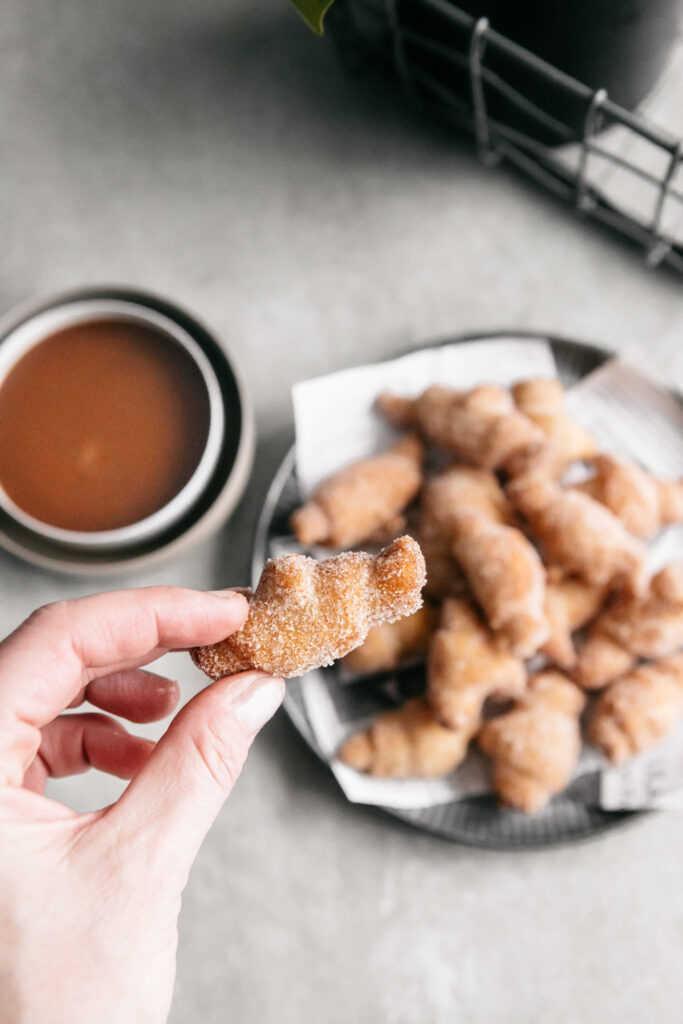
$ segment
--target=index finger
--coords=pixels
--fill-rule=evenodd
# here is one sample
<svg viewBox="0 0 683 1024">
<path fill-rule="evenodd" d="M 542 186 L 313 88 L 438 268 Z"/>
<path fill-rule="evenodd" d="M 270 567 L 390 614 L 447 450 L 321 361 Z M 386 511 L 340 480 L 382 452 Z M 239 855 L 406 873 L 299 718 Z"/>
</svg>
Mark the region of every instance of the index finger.
<svg viewBox="0 0 683 1024">
<path fill-rule="evenodd" d="M 80 689 L 95 676 L 146 663 L 171 649 L 214 643 L 238 629 L 246 618 L 248 607 L 244 597 L 233 592 L 207 593 L 172 587 L 152 587 L 140 589 L 105 593 L 48 605 L 38 610 L 0 645 L 0 713 L 12 715 L 27 724 L 40 728 L 68 706 Z"/>
</svg>

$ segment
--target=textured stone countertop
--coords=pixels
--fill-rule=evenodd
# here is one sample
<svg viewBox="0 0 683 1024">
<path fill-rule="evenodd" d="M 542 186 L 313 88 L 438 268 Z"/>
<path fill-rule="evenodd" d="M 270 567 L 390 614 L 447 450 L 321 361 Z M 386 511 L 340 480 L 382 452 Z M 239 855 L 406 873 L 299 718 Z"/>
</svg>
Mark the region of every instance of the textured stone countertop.
<svg viewBox="0 0 683 1024">
<path fill-rule="evenodd" d="M 32 2 L 6 0 L 0 32 L 0 110 L 3 186 L 0 202 L 0 310 L 48 291 L 94 282 L 126 282 L 171 296 L 201 316 L 233 348 L 254 399 L 260 439 L 254 475 L 242 504 L 224 534 L 187 557 L 124 583 L 168 582 L 208 587 L 246 582 L 250 534 L 270 476 L 291 439 L 290 385 L 295 381 L 459 331 L 511 326 L 548 330 L 650 355 L 683 379 L 683 282 L 671 273 L 647 271 L 638 252 L 584 223 L 505 169 L 484 171 L 464 144 L 437 125 L 421 125 L 381 84 L 344 78 L 330 44 L 312 37 L 283 0 L 147 0 Z M 243 776 L 201 851 L 187 888 L 182 913 L 174 1024 L 302 1024 L 506 1024 L 681 1021 L 680 955 L 683 938 L 683 814 L 652 814 L 589 843 L 531 853 L 504 854 L 467 849 L 428 837 L 371 810 L 352 806 L 281 715 L 258 739 Z M 57 597 L 104 589 L 109 581 L 80 582 L 47 575 L 0 554 L 0 632 L 5 633 L 35 606 Z M 53 788 L 78 808 L 100 805 L 117 795 L 119 784 L 92 773 Z M 189 698 L 202 683 L 188 660 L 176 654 L 168 667 Z"/>
</svg>

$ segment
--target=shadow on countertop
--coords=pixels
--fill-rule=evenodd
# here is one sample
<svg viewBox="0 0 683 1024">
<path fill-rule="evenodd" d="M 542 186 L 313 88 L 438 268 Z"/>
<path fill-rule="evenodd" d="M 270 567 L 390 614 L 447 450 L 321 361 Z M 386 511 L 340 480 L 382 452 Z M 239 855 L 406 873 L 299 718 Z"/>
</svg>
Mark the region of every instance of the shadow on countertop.
<svg viewBox="0 0 683 1024">
<path fill-rule="evenodd" d="M 266 160 L 270 146 L 277 145 L 279 156 L 326 153 L 343 160 L 351 148 L 373 161 L 399 143 L 421 161 L 425 145 L 450 151 L 461 142 L 449 129 L 427 120 L 416 133 L 416 120 L 394 82 L 379 72 L 351 78 L 344 72 L 333 39 L 315 37 L 285 0 L 255 5 L 208 0 L 192 5 L 151 2 L 142 6 L 130 0 L 91 9 L 87 23 L 75 29 L 80 7 L 78 0 L 65 0 L 58 17 L 52 10 L 37 11 L 32 21 L 22 21 L 23 45 L 35 70 L 33 99 L 38 119 L 49 131 L 54 119 L 54 89 L 60 90 L 60 123 L 51 130 L 65 131 L 79 148 L 130 146 L 134 158 L 136 138 L 157 145 L 163 154 L 166 136 L 177 146 L 179 135 L 200 159 L 202 141 L 215 154 L 217 138 L 228 148 L 241 141 L 252 149 L 261 145 Z"/>
</svg>

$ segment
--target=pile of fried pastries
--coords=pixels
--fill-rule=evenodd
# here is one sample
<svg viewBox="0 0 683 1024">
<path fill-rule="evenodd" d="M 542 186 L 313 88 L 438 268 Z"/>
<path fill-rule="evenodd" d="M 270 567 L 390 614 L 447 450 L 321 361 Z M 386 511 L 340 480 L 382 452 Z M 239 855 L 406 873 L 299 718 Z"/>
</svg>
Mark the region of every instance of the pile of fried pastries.
<svg viewBox="0 0 683 1024">
<path fill-rule="evenodd" d="M 349 738 L 337 753 L 341 761 L 362 772 L 385 777 L 437 777 L 452 772 L 475 742 L 489 759 L 492 785 L 502 804 L 532 814 L 568 785 L 585 737 L 617 763 L 659 742 L 683 716 L 683 564 L 670 564 L 649 578 L 647 542 L 668 526 L 683 522 L 683 482 L 657 478 L 630 461 L 597 451 L 593 437 L 566 412 L 564 391 L 557 380 L 535 379 L 506 388 L 485 385 L 461 392 L 434 385 L 416 398 L 382 393 L 376 410 L 404 433 L 390 451 L 348 465 L 323 482 L 291 521 L 299 543 L 339 549 L 381 544 L 405 532 L 417 540 L 427 565 L 423 605 L 407 616 L 371 627 L 365 642 L 345 656 L 347 665 L 361 677 L 389 670 L 415 659 L 426 659 L 426 693 L 376 718 L 367 730 Z M 583 462 L 586 478 L 575 484 L 564 483 L 570 468 Z"/>
</svg>

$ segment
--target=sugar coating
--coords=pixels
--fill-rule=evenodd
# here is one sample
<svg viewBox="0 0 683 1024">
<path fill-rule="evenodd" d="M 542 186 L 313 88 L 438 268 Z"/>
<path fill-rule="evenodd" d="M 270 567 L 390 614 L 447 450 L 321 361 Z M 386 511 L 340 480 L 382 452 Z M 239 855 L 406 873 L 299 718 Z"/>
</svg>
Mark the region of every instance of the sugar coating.
<svg viewBox="0 0 683 1024">
<path fill-rule="evenodd" d="M 598 617 L 592 626 L 587 640 L 579 652 L 575 673 L 578 682 L 587 689 L 600 688 L 633 666 L 639 658 L 660 658 L 672 655 L 683 649 L 683 564 L 671 564 L 653 577 L 645 594 L 641 596 L 623 595 L 616 598 Z"/>
<path fill-rule="evenodd" d="M 431 605 L 425 604 L 411 615 L 393 622 L 385 622 L 371 628 L 364 642 L 346 656 L 345 662 L 352 671 L 364 673 L 374 673 L 393 669 L 406 659 L 418 655 L 424 655 L 428 648 L 430 639 L 438 620 L 437 610 Z"/>
<path fill-rule="evenodd" d="M 492 469 L 501 467 L 528 446 L 545 442 L 544 434 L 522 413 L 516 408 L 508 390 L 492 385 L 483 385 L 466 392 L 462 392 L 438 386 L 432 386 L 413 400 L 387 394 L 380 395 L 377 403 L 380 411 L 394 423 L 416 427 L 424 438 L 452 453 L 471 465 Z"/>
<path fill-rule="evenodd" d="M 416 611 L 422 604 L 421 592 L 426 580 L 424 558 L 416 541 L 406 536 L 398 539 L 375 556 L 362 552 L 347 552 L 320 562 L 299 554 L 280 556 L 267 562 L 251 601 L 247 620 L 241 629 L 218 644 L 194 649 L 191 653 L 194 661 L 210 678 L 215 679 L 241 671 L 257 669 L 286 678 L 298 676 L 309 670 L 330 664 L 361 644 L 372 627 L 384 622 L 393 622 Z"/>
<path fill-rule="evenodd" d="M 617 588 L 622 586 L 632 593 L 641 591 L 643 587 L 647 552 L 643 544 L 629 533 L 618 519 L 605 507 L 586 494 L 573 490 L 564 490 L 555 482 L 537 475 L 518 477 L 508 485 L 507 492 L 513 504 L 528 522 L 531 532 L 543 548 L 547 564 L 560 566 L 570 573 L 575 573 L 589 583 Z"/>
<path fill-rule="evenodd" d="M 477 513 L 488 520 L 504 523 L 512 522 L 512 512 L 502 489 L 491 471 L 457 465 L 426 482 L 421 497 L 420 519 L 417 534 L 427 565 L 427 595 L 437 600 L 462 593 L 466 585 L 462 570 L 452 553 L 459 520 L 464 512 Z"/>
<path fill-rule="evenodd" d="M 659 479 L 634 463 L 606 454 L 600 454 L 593 459 L 594 475 L 576 487 L 610 509 L 633 535 L 646 539 L 652 537 L 664 526 L 683 521 L 683 482 Z"/>
<path fill-rule="evenodd" d="M 581 747 L 579 718 L 586 700 L 574 683 L 561 673 L 547 670 L 531 678 L 527 692 L 512 711 L 502 715 L 485 725 L 479 736 L 479 746 L 492 758 L 492 778 L 494 789 L 505 804 L 529 813 L 540 810 L 552 795 L 562 790 L 568 783 L 578 759 Z"/>
<path fill-rule="evenodd" d="M 306 545 L 316 543 L 333 547 L 348 547 L 365 541 L 379 530 L 391 528 L 410 501 L 415 497 L 422 483 L 423 445 L 415 435 L 408 435 L 402 439 L 388 452 L 351 463 L 324 481 L 314 493 L 310 501 L 292 514 L 291 525 L 299 543 Z"/>
<path fill-rule="evenodd" d="M 595 441 L 587 430 L 573 419 L 566 411 L 564 390 L 560 381 L 556 379 L 534 379 L 517 382 L 512 388 L 512 395 L 518 409 L 523 413 L 540 429 L 551 444 L 560 469 L 574 461 L 586 459 L 595 454 L 596 448 Z"/>
<path fill-rule="evenodd" d="M 560 668 L 569 669 L 577 664 L 577 654 L 571 634 L 587 625 L 598 613 L 604 601 L 605 595 L 605 587 L 588 583 L 578 578 L 562 578 L 554 580 L 551 573 L 546 582 L 545 613 L 549 630 L 548 639 L 541 648 L 541 652 Z"/>
<path fill-rule="evenodd" d="M 484 702 L 491 695 L 510 697 L 520 696 L 524 692 L 527 678 L 523 662 L 498 646 L 493 634 L 467 600 L 449 599 L 443 605 L 441 623 L 432 640 L 429 654 L 427 674 L 427 698 L 438 720 L 448 727 L 458 729 L 470 724 L 476 729 L 480 723 Z"/>
<path fill-rule="evenodd" d="M 377 717 L 368 730 L 352 736 L 339 750 L 338 757 L 342 762 L 359 771 L 379 777 L 437 777 L 450 773 L 464 758 L 475 727 L 471 722 L 458 729 L 448 729 L 438 722 L 424 697 L 406 701 L 402 708 L 389 711 Z"/>
<path fill-rule="evenodd" d="M 469 513 L 460 519 L 453 549 L 453 553 L 465 572 L 473 592 L 484 610 L 491 628 L 504 636 L 512 653 L 521 657 L 531 657 L 548 638 L 549 629 L 545 613 L 545 571 L 539 554 L 520 530 Z"/>
<path fill-rule="evenodd" d="M 456 466 L 429 480 L 424 489 L 422 499 L 422 516 L 418 533 L 427 561 L 429 596 L 456 596 L 463 574 L 486 614 L 490 626 L 503 637 L 513 654 L 524 657 L 532 656 L 548 636 L 548 628 L 544 609 L 545 589 L 545 574 L 540 557 L 526 537 L 514 526 L 515 516 L 497 479 L 489 469 Z"/>
<path fill-rule="evenodd" d="M 600 696 L 588 729 L 589 739 L 601 748 L 613 762 L 618 763 L 654 745 L 668 733 L 683 715 L 683 653 L 635 669 L 613 682 Z"/>
</svg>

